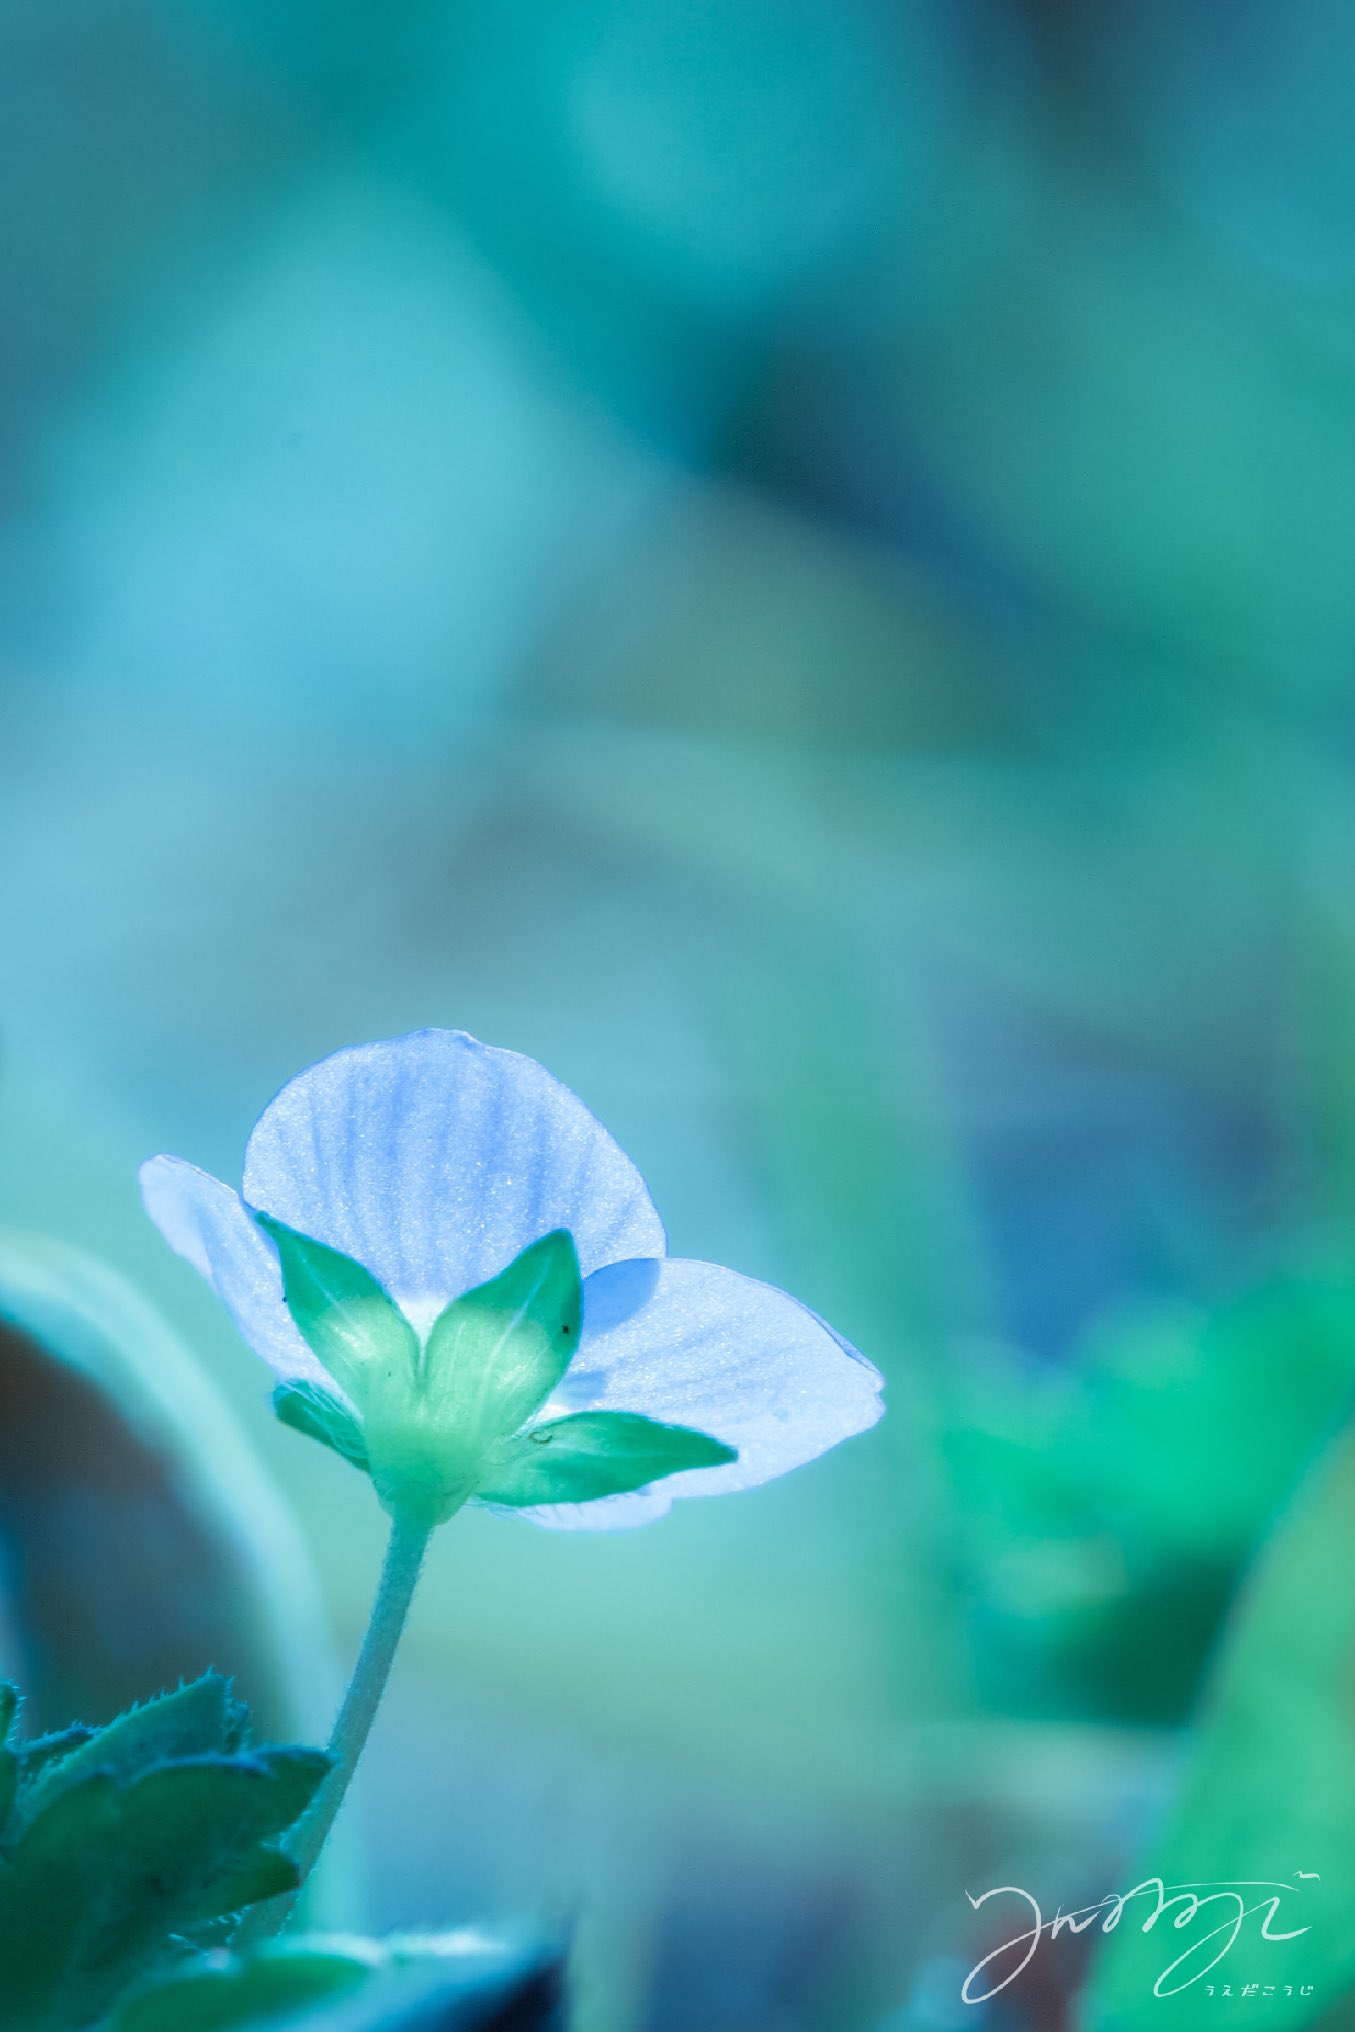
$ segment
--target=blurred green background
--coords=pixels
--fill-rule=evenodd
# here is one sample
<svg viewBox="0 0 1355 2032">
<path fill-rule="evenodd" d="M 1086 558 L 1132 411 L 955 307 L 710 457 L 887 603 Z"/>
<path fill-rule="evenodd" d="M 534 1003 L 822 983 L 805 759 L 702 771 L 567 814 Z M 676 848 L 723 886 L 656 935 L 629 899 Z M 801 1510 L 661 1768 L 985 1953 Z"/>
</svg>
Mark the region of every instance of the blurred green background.
<svg viewBox="0 0 1355 2032">
<path fill-rule="evenodd" d="M 134 1167 L 163 1148 L 235 1179 L 248 1126 L 282 1079 L 339 1044 L 444 1023 L 536 1055 L 581 1093 L 642 1167 L 678 1251 L 791 1287 L 887 1371 L 892 1413 L 878 1430 L 787 1481 L 614 1539 L 560 1537 L 471 1515 L 440 1543 L 356 1806 L 374 1925 L 514 1914 L 577 1922 L 583 2032 L 926 2032 L 1194 2025 L 1107 1959 L 1079 2004 L 1086 1958 L 1062 1939 L 988 2012 L 957 2001 L 986 1936 L 964 1893 L 1014 1881 L 1068 1907 L 1170 1866 L 1221 1878 L 1324 1868 L 1335 1902 L 1290 1969 L 1314 1994 L 1207 2020 L 1303 2026 L 1354 1983 L 1354 1512 L 1336 1435 L 1355 1379 L 1355 154 L 1355 18 L 1335 0 L 895 0 L 0 0 L 0 952 L 0 1217 L 92 1249 L 134 1279 L 192 1344 L 301 1522 L 345 1659 L 356 1645 L 380 1553 L 381 1517 L 358 1478 L 269 1419 L 261 1370 L 139 1211 Z"/>
</svg>

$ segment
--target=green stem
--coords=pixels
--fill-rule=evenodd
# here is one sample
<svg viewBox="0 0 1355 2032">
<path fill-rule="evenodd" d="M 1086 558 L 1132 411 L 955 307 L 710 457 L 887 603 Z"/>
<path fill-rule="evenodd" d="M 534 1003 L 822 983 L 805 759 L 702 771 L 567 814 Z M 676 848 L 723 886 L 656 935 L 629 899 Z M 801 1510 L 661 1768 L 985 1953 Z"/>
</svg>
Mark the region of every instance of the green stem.
<svg viewBox="0 0 1355 2032">
<path fill-rule="evenodd" d="M 334 1764 L 319 1793 L 285 1845 L 304 1883 L 320 1854 L 345 1797 L 380 1704 L 408 1616 L 432 1529 L 423 1518 L 396 1514 L 367 1632 L 328 1747 Z M 300 1894 L 298 1890 L 254 1908 L 235 1935 L 237 1945 L 273 1935 L 284 1924 Z"/>
</svg>

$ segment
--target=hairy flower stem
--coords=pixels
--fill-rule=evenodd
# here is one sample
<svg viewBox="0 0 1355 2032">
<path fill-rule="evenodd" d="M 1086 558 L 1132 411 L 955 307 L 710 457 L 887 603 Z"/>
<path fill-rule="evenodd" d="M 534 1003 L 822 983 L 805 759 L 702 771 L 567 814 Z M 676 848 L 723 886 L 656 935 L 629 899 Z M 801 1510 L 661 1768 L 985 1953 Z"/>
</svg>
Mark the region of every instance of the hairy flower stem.
<svg viewBox="0 0 1355 2032">
<path fill-rule="evenodd" d="M 344 1799 L 382 1699 L 418 1581 L 432 1528 L 424 1517 L 396 1514 L 368 1629 L 328 1747 L 335 1763 L 314 1801 L 284 1846 L 299 1870 L 302 1887 L 319 1856 Z M 286 1921 L 300 1894 L 300 1889 L 253 1908 L 234 1937 L 238 1945 L 274 1935 Z"/>
</svg>

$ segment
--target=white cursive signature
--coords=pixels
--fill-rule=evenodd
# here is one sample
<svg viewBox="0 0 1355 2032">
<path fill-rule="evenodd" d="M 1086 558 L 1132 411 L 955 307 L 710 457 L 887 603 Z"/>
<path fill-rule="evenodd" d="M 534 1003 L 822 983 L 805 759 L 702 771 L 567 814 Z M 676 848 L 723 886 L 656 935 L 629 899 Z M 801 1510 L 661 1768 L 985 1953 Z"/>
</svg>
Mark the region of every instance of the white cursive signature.
<svg viewBox="0 0 1355 2032">
<path fill-rule="evenodd" d="M 1264 1911 L 1259 1936 L 1273 1942 L 1293 1940 L 1311 1929 L 1305 1925 L 1284 1933 L 1270 1930 L 1280 1906 L 1280 1894 L 1295 1892 L 1298 1882 L 1318 1880 L 1318 1873 L 1298 1871 L 1293 1883 L 1256 1880 L 1165 1886 L 1161 1878 L 1149 1878 L 1125 1893 L 1111 1894 L 1096 1903 L 1044 1920 L 1037 1900 L 1028 1891 L 1012 1885 L 994 1887 L 977 1897 L 965 1892 L 974 1911 L 995 1897 L 1012 1896 L 1025 1902 L 1034 1923 L 986 1955 L 967 1975 L 960 1994 L 966 2004 L 981 2004 L 1002 1991 L 1028 1966 L 1044 1934 L 1054 1937 L 1064 1930 L 1081 1935 L 1103 1914 L 1101 1932 L 1108 1935 L 1116 1926 L 1130 1901 L 1147 1896 L 1155 1901 L 1140 1929 L 1145 1934 L 1167 1913 L 1180 1906 L 1170 1924 L 1177 1932 L 1190 1925 L 1207 1907 L 1224 1904 L 1227 1916 L 1174 1959 L 1154 1982 L 1153 1995 L 1166 1998 L 1187 1988 L 1214 1968 L 1232 1948 L 1247 1917 Z M 1007 1975 L 978 1992 L 973 1985 L 993 1963 L 1023 1947 L 1025 1951 Z M 1225 1936 L 1211 1957 L 1185 1975 L 1188 1964 L 1221 1935 Z M 1254 1890 L 1270 1893 L 1250 1905 L 1243 1894 Z"/>
</svg>

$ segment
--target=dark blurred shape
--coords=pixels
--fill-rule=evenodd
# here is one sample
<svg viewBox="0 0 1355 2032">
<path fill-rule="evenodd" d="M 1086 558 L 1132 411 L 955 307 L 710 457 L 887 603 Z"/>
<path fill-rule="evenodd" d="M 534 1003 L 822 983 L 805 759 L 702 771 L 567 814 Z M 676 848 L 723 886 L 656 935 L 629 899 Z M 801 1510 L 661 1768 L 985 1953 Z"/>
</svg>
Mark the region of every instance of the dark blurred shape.
<svg viewBox="0 0 1355 2032">
<path fill-rule="evenodd" d="M 31 1722 L 44 1728 L 78 1717 L 98 1722 L 159 1690 L 214 1667 L 237 1677 L 247 1698 L 262 1709 L 269 1734 L 277 1733 L 286 1703 L 277 1663 L 239 1591 L 238 1558 L 184 1482 L 182 1467 L 133 1428 L 108 1396 L 11 1325 L 0 1322 L 0 1528 L 7 1546 L 12 1611 L 30 1664 L 28 1699 Z"/>
<path fill-rule="evenodd" d="M 315 1695 L 301 1695 L 302 1641 L 323 1678 L 325 1665 L 286 1528 L 267 1494 L 260 1513 L 253 1466 L 226 1414 L 165 1328 L 120 1282 L 83 1257 L 37 1238 L 5 1238 L 0 1250 L 0 1590 L 9 1642 L 19 1651 L 28 1731 L 104 1720 L 136 1702 L 213 1668 L 232 1677 L 258 1714 L 261 1737 L 295 1736 L 302 1714 L 313 1719 Z"/>
<path fill-rule="evenodd" d="M 1355 1991 L 1347 1991 L 1338 1997 L 1312 2024 L 1311 2032 L 1355 2032 Z"/>
<path fill-rule="evenodd" d="M 698 2024 L 703 2032 L 790 2032 L 806 2023 L 806 2009 L 848 2006 L 869 1928 L 854 1885 L 832 1875 L 832 1861 L 753 1870 L 739 1859 L 705 1852 L 687 1875 L 658 1933 L 645 2032 L 686 2032 Z M 786 1912 L 797 1915 L 793 1929 L 785 1927 Z"/>
<path fill-rule="evenodd" d="M 427 1972 L 400 1971 L 379 1977 L 356 1998 L 320 2014 L 307 2013 L 301 2023 L 315 2032 L 566 2032 L 566 1987 L 562 1962 L 537 1950 L 469 1952 L 460 1963 Z"/>
</svg>

